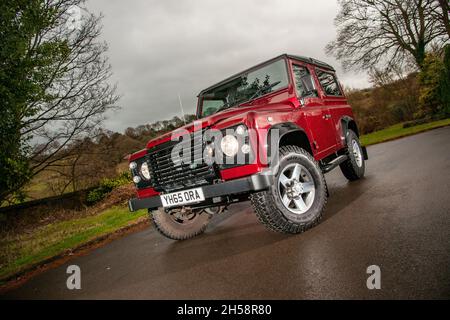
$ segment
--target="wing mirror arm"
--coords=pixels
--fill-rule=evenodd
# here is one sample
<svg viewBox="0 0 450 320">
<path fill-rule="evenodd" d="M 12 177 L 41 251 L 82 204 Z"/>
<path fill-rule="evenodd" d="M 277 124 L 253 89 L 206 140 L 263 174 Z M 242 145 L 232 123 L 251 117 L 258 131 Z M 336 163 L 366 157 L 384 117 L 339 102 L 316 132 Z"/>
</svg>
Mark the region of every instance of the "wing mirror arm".
<svg viewBox="0 0 450 320">
<path fill-rule="evenodd" d="M 304 97 L 300 97 L 299 100 L 301 107 L 304 107 L 305 105 L 305 98 Z"/>
</svg>

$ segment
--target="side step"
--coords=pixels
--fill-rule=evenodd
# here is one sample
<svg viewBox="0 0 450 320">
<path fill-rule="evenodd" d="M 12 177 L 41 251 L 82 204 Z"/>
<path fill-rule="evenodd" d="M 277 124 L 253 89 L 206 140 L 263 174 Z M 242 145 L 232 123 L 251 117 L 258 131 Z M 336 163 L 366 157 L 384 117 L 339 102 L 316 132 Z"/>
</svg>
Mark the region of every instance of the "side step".
<svg viewBox="0 0 450 320">
<path fill-rule="evenodd" d="M 323 173 L 326 173 L 332 170 L 339 165 L 348 159 L 348 156 L 346 155 L 341 155 L 339 156 L 328 163 L 323 167 L 322 168 Z"/>
</svg>

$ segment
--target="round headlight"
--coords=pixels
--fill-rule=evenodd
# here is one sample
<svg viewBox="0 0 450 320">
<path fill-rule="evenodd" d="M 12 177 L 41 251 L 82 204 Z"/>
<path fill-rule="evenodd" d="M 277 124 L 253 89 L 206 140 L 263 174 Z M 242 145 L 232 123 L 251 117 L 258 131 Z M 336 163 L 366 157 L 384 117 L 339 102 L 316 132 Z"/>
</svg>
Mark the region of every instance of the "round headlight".
<svg viewBox="0 0 450 320">
<path fill-rule="evenodd" d="M 243 125 L 239 125 L 236 129 L 236 134 L 241 135 L 245 134 L 246 131 L 246 127 Z"/>
<path fill-rule="evenodd" d="M 204 150 L 205 156 L 208 157 L 213 157 L 214 153 L 214 144 L 212 143 L 209 144 L 208 143 Z"/>
<path fill-rule="evenodd" d="M 137 166 L 136 162 L 130 162 L 129 164 L 129 168 L 132 170 L 136 168 Z"/>
<path fill-rule="evenodd" d="M 134 176 L 133 178 L 133 182 L 136 184 L 138 184 L 141 180 L 142 179 L 138 176 Z"/>
<path fill-rule="evenodd" d="M 146 180 L 150 180 L 151 177 L 149 169 L 147 162 L 145 162 L 141 165 L 140 170 L 141 176 Z"/>
<path fill-rule="evenodd" d="M 221 149 L 224 154 L 229 157 L 232 157 L 237 154 L 239 148 L 239 144 L 236 138 L 232 135 L 226 135 L 222 138 L 221 143 Z"/>
<path fill-rule="evenodd" d="M 241 149 L 242 153 L 247 154 L 251 151 L 251 149 L 249 145 L 247 144 L 243 144 L 245 145 L 242 145 Z"/>
</svg>

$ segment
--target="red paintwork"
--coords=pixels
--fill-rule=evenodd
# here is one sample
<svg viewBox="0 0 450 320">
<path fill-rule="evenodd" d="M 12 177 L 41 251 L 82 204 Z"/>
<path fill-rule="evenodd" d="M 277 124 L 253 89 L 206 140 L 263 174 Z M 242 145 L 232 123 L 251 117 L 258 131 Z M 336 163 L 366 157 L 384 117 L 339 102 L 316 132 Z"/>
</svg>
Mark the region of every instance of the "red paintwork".
<svg viewBox="0 0 450 320">
<path fill-rule="evenodd" d="M 153 188 L 149 187 L 150 188 L 138 189 L 137 190 L 138 198 L 144 198 L 152 196 L 159 195 L 159 192 L 155 191 Z"/>
<path fill-rule="evenodd" d="M 147 154 L 147 150 L 145 149 L 138 151 L 130 155 L 129 156 L 128 158 L 129 162 L 133 161 L 142 157 L 146 155 Z"/>
<path fill-rule="evenodd" d="M 181 128 L 152 140 L 147 143 L 146 149 L 149 149 L 159 144 L 171 140 L 172 136 L 195 131 L 205 127 L 210 127 L 214 129 L 224 129 L 242 123 L 251 129 L 256 129 L 257 137 L 251 137 L 251 143 L 253 150 L 258 146 L 259 156 L 253 164 L 226 169 L 221 171 L 221 177 L 224 181 L 254 174 L 260 171 L 265 167 L 264 162 L 266 154 L 267 131 L 275 124 L 289 122 L 295 124 L 304 130 L 310 142 L 314 158 L 320 160 L 334 153 L 344 147 L 343 132 L 341 126 L 341 120 L 343 116 L 354 118 L 351 108 L 348 104 L 345 96 L 326 96 L 316 76 L 315 69 L 319 69 L 334 73 L 333 71 L 290 58 L 286 57 L 290 82 L 288 87 L 265 95 L 249 103 L 237 106 L 198 120 Z M 307 67 L 313 78 L 319 97 L 304 98 L 303 107 L 296 95 L 292 69 L 293 64 Z M 157 194 L 151 187 L 137 191 L 140 198 Z M 130 156 L 130 161 L 145 156 L 146 150 L 142 150 Z M 331 114 L 331 119 L 324 119 L 324 114 Z M 197 108 L 201 106 L 200 99 Z M 268 117 L 272 118 L 269 123 Z"/>
<path fill-rule="evenodd" d="M 236 168 L 231 168 L 222 170 L 221 173 L 221 178 L 224 180 L 230 180 L 250 175 L 260 171 L 261 167 L 257 164 L 247 164 L 249 165 L 245 165 L 239 166 L 239 170 L 236 170 Z"/>
</svg>

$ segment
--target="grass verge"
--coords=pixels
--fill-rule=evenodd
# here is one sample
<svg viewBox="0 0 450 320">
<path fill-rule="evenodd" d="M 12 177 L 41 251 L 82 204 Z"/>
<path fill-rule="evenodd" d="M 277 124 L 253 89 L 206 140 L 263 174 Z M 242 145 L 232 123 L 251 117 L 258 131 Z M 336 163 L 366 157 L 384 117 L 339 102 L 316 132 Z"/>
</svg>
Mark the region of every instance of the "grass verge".
<svg viewBox="0 0 450 320">
<path fill-rule="evenodd" d="M 17 235 L 5 236 L 0 239 L 0 283 L 4 282 L 4 280 L 20 272 L 28 269 L 53 257 L 57 256 L 103 236 L 114 232 L 138 222 L 147 216 L 146 210 L 141 210 L 134 212 L 129 212 L 128 208 L 120 207 L 112 207 L 96 215 L 65 221 L 56 222 L 36 229 L 29 233 L 21 234 Z"/>
<path fill-rule="evenodd" d="M 447 119 L 431 122 L 407 128 L 403 128 L 403 123 L 397 124 L 389 127 L 385 129 L 361 136 L 361 141 L 362 145 L 366 146 L 387 141 L 410 135 L 436 128 L 450 125 L 450 118 Z"/>
</svg>

